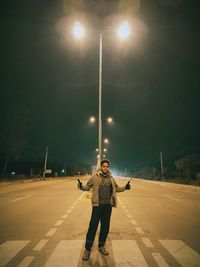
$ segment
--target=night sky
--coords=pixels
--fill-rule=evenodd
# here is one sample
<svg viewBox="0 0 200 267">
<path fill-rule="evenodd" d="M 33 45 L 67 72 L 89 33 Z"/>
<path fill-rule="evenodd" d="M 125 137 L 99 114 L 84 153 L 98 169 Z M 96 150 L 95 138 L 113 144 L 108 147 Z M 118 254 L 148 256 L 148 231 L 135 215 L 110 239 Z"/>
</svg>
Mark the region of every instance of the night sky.
<svg viewBox="0 0 200 267">
<path fill-rule="evenodd" d="M 94 126 L 88 124 L 88 118 L 92 115 L 98 117 L 98 60 L 99 46 L 98 33 L 89 32 L 85 40 L 80 43 L 72 37 L 70 30 L 75 19 L 83 20 L 89 29 L 113 29 L 115 24 L 122 18 L 128 18 L 133 28 L 134 33 L 129 40 L 123 43 L 118 40 L 114 34 L 105 33 L 103 37 L 103 135 L 110 139 L 108 157 L 111 161 L 112 166 L 119 169 L 144 166 L 154 166 L 159 164 L 159 154 L 162 150 L 166 164 L 170 164 L 185 155 L 196 153 L 200 153 L 200 119 L 200 77 L 199 73 L 200 37 L 199 10 L 198 1 L 189 0 L 163 0 L 121 1 L 99 1 L 87 0 L 83 1 L 35 0 L 18 0 L 1 2 L 1 42 L 0 117 L 2 127 L 21 112 L 26 115 L 26 126 L 25 145 L 22 156 L 23 160 L 30 160 L 36 158 L 43 153 L 48 145 L 50 158 L 58 162 L 74 162 L 96 164 L 96 154 L 95 150 L 98 145 L 98 120 Z M 106 124 L 107 116 L 112 116 L 115 122 L 112 126 Z M 5 133 L 0 130 L 1 144 Z"/>
</svg>

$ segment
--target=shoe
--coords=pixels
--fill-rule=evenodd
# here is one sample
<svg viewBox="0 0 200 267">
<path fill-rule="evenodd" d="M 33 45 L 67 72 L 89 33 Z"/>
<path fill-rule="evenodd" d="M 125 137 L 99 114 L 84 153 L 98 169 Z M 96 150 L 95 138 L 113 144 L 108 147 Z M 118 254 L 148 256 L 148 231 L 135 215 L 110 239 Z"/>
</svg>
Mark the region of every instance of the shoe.
<svg viewBox="0 0 200 267">
<path fill-rule="evenodd" d="M 90 255 L 90 251 L 89 250 L 85 250 L 83 256 L 82 255 L 82 260 L 86 260 L 85 261 L 89 259 Z"/>
<path fill-rule="evenodd" d="M 109 253 L 108 250 L 107 252 L 104 246 L 102 246 L 98 248 L 99 252 L 100 252 L 104 255 L 106 256 L 110 254 Z"/>
</svg>

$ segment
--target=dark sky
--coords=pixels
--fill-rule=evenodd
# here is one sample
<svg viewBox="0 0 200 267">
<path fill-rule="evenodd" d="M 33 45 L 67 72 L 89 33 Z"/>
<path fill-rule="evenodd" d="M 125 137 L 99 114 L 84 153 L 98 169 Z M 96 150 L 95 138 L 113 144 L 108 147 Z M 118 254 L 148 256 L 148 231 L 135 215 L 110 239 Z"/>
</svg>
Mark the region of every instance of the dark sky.
<svg viewBox="0 0 200 267">
<path fill-rule="evenodd" d="M 163 151 L 167 164 L 185 155 L 193 153 L 200 153 L 200 125 L 199 121 L 200 113 L 200 82 L 199 67 L 200 27 L 198 15 L 199 8 L 198 1 L 189 0 L 163 0 L 121 1 L 101 1 L 85 0 L 83 5 L 79 5 L 79 1 L 37 0 L 18 0 L 1 2 L 1 77 L 0 81 L 1 125 L 4 125 L 22 110 L 26 113 L 27 120 L 26 131 L 26 143 L 22 158 L 27 159 L 37 158 L 39 154 L 43 153 L 48 144 L 50 157 L 59 162 L 69 161 L 95 164 L 96 157 L 95 149 L 98 145 L 98 127 L 89 125 L 88 120 L 90 115 L 98 116 L 98 54 L 99 44 L 97 33 L 90 34 L 82 44 L 73 39 L 70 33 L 70 29 L 75 18 L 82 20 L 92 29 L 110 29 L 121 16 L 128 18 L 134 30 L 134 35 L 124 44 L 120 43 L 113 34 L 104 33 L 103 42 L 103 129 L 104 136 L 110 139 L 109 151 L 108 156 L 111 160 L 113 167 L 121 169 L 126 167 L 153 166 L 159 163 L 159 152 Z M 113 116 L 115 123 L 113 127 L 106 125 L 105 120 L 107 116 Z M 1 134 L 2 140 L 4 134 L 2 129 Z"/>
</svg>

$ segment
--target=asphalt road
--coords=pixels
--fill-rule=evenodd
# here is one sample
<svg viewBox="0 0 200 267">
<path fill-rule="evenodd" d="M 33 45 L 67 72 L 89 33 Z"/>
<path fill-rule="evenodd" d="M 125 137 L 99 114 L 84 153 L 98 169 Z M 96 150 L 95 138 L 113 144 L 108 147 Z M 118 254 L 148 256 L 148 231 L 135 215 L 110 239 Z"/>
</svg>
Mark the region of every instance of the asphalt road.
<svg viewBox="0 0 200 267">
<path fill-rule="evenodd" d="M 132 189 L 118 194 L 118 208 L 113 208 L 110 231 L 106 246 L 110 253 L 109 257 L 100 255 L 97 249 L 97 237 L 89 261 L 85 262 L 81 259 L 84 248 L 84 241 L 91 213 L 90 192 L 82 192 L 76 188 L 76 178 L 58 179 L 16 184 L 0 184 L 0 266 L 18 266 L 22 267 L 29 266 L 73 267 L 78 266 L 102 266 L 117 267 L 121 266 L 154 267 L 165 267 L 169 266 L 176 267 L 200 267 L 200 190 L 190 186 L 183 186 L 158 182 L 150 182 L 143 180 L 131 179 Z M 121 178 L 116 181 L 121 186 L 126 184 L 127 180 Z M 80 178 L 85 184 L 88 177 Z"/>
</svg>

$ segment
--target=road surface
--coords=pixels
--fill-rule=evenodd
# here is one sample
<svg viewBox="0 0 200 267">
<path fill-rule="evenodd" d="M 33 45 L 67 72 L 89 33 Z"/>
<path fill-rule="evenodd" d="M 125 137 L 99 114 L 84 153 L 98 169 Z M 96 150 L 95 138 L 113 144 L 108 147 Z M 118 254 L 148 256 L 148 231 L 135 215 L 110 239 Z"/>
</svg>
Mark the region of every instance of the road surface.
<svg viewBox="0 0 200 267">
<path fill-rule="evenodd" d="M 113 208 L 110 231 L 106 246 L 110 253 L 109 257 L 100 255 L 97 249 L 97 237 L 89 261 L 85 262 L 81 259 L 84 249 L 84 241 L 91 213 L 90 192 L 82 192 L 76 188 L 76 178 L 71 177 L 25 183 L 9 184 L 0 184 L 0 266 L 13 267 L 24 267 L 28 266 L 33 267 L 45 266 L 52 267 L 69 267 L 92 266 L 126 267 L 130 266 L 145 267 L 169 267 L 200 267 L 200 191 L 194 187 L 177 185 L 159 182 L 151 182 L 135 179 L 131 180 L 132 189 L 118 194 L 118 208 Z M 122 186 L 126 183 L 128 179 L 117 178 L 117 183 Z M 88 177 L 80 177 L 84 184 Z"/>
</svg>

